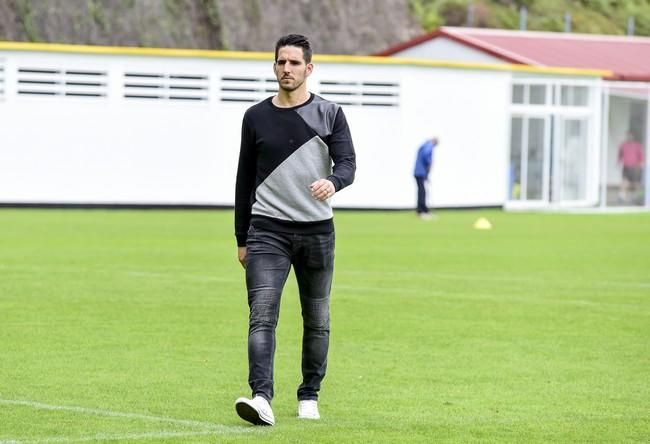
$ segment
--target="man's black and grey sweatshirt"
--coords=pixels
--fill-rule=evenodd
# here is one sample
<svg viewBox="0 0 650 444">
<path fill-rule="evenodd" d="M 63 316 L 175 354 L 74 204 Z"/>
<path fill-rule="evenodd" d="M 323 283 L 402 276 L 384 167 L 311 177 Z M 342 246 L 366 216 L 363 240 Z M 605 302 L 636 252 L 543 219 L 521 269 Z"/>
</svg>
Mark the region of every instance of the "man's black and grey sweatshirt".
<svg viewBox="0 0 650 444">
<path fill-rule="evenodd" d="M 280 108 L 275 106 L 269 98 L 249 108 L 243 118 L 240 154 L 237 174 L 235 204 L 235 232 L 238 246 L 245 246 L 249 227 L 252 223 L 257 227 L 279 232 L 296 233 L 323 233 L 332 232 L 334 228 L 330 201 L 318 201 L 311 196 L 310 184 L 321 178 L 331 180 L 337 192 L 353 182 L 356 166 L 355 152 L 346 118 L 340 106 L 311 93 L 310 100 L 294 108 Z"/>
</svg>

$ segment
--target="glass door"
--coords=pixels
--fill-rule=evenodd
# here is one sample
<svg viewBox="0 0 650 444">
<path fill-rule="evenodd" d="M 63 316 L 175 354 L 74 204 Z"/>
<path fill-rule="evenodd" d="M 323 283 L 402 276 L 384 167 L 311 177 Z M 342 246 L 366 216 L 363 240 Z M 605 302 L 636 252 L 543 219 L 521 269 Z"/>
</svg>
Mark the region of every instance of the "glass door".
<svg viewBox="0 0 650 444">
<path fill-rule="evenodd" d="M 645 85 L 638 85 L 628 86 L 624 83 L 612 82 L 610 88 L 606 90 L 607 113 L 605 123 L 607 136 L 603 143 L 604 173 L 604 180 L 602 192 L 602 198 L 607 206 L 641 206 L 650 204 L 650 181 L 648 181 L 648 149 L 650 138 L 650 117 L 648 113 L 648 102 L 650 98 L 650 89 Z"/>
<path fill-rule="evenodd" d="M 596 100 L 599 86 L 596 82 L 531 79 L 521 79 L 515 78 L 512 87 L 510 115 L 510 159 L 508 200 L 506 206 L 516 208 L 584 207 L 598 204 L 598 186 L 602 176 L 600 166 L 600 103 Z"/>
<path fill-rule="evenodd" d="M 549 155 L 550 145 L 550 126 L 548 117 L 513 116 L 511 120 L 510 180 L 509 199 L 513 201 L 528 202 L 543 202 L 548 200 Z"/>
<path fill-rule="evenodd" d="M 552 168 L 552 181 L 551 198 L 552 202 L 563 204 L 575 204 L 588 201 L 589 160 L 588 137 L 589 121 L 587 117 L 556 117 L 556 128 Z"/>
</svg>

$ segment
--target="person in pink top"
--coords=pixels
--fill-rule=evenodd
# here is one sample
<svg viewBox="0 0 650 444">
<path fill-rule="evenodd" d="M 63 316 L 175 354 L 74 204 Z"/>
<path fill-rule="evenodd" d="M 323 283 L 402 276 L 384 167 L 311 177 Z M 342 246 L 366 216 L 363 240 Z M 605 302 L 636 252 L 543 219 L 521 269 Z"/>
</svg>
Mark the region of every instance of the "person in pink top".
<svg viewBox="0 0 650 444">
<path fill-rule="evenodd" d="M 636 138 L 632 131 L 628 131 L 627 138 L 619 147 L 618 160 L 622 167 L 622 181 L 619 196 L 622 201 L 628 202 L 627 192 L 630 192 L 633 196 L 640 187 L 642 180 L 644 161 L 645 163 L 643 146 Z"/>
</svg>

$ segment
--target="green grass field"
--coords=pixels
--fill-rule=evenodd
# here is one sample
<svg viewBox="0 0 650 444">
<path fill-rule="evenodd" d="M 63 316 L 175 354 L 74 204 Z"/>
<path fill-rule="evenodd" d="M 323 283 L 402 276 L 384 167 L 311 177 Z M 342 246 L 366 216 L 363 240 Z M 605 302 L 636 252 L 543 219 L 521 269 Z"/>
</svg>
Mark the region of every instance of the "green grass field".
<svg viewBox="0 0 650 444">
<path fill-rule="evenodd" d="M 332 327 L 329 372 L 320 395 L 321 421 L 304 422 L 295 418 L 295 392 L 299 379 L 301 325 L 296 286 L 291 276 L 283 297 L 276 358 L 275 428 L 255 428 L 238 419 L 232 406 L 237 396 L 248 395 L 246 346 L 247 310 L 243 271 L 237 262 L 231 211 L 110 211 L 16 210 L 0 209 L 0 443 L 150 442 L 211 443 L 247 442 L 336 443 L 465 442 L 647 442 L 650 438 L 650 214 L 602 215 L 532 214 L 491 211 L 441 211 L 437 221 L 421 221 L 409 212 L 337 212 L 337 264 L 332 302 Z M 472 223 L 483 215 L 495 225 L 492 231 L 473 230 Z"/>
</svg>

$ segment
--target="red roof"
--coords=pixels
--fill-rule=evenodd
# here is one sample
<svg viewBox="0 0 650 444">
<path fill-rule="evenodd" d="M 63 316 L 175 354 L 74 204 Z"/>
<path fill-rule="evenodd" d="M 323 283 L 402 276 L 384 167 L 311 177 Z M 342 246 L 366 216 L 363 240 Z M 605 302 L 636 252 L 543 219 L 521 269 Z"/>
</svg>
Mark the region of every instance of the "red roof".
<svg viewBox="0 0 650 444">
<path fill-rule="evenodd" d="M 447 38 L 487 53 L 509 63 L 548 67 L 595 69 L 614 71 L 613 79 L 633 81 L 650 81 L 650 37 L 600 35 L 548 32 L 501 30 L 493 29 L 442 27 L 438 30 L 384 50 L 376 55 L 389 56 L 436 38 Z"/>
</svg>

